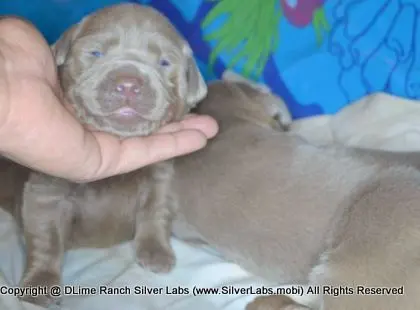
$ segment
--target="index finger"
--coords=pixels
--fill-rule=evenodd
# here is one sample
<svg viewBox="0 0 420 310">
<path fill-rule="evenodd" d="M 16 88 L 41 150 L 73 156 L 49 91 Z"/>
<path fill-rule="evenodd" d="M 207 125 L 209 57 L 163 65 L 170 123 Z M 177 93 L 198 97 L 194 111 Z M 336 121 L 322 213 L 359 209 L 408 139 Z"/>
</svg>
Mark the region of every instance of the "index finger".
<svg viewBox="0 0 420 310">
<path fill-rule="evenodd" d="M 207 142 L 207 137 L 199 130 L 188 129 L 175 132 L 165 133 L 142 137 L 129 138 L 119 142 L 118 151 L 115 151 L 115 145 L 109 144 L 108 137 L 100 133 L 95 133 L 97 141 L 102 152 L 102 161 L 100 166 L 95 173 L 97 178 L 101 178 L 118 174 L 125 173 L 135 170 L 154 163 L 196 151 L 204 147 Z M 114 150 L 108 152 L 111 146 Z"/>
</svg>

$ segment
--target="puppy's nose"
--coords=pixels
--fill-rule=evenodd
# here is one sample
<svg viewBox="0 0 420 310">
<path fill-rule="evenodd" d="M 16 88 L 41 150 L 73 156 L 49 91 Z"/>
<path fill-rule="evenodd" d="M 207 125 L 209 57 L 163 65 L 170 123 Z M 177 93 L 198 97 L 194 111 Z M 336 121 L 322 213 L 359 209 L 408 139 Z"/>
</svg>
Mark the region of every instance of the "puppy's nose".
<svg viewBox="0 0 420 310">
<path fill-rule="evenodd" d="M 140 78 L 136 77 L 119 77 L 116 81 L 115 91 L 125 96 L 131 97 L 136 96 L 140 93 L 143 82 Z"/>
</svg>

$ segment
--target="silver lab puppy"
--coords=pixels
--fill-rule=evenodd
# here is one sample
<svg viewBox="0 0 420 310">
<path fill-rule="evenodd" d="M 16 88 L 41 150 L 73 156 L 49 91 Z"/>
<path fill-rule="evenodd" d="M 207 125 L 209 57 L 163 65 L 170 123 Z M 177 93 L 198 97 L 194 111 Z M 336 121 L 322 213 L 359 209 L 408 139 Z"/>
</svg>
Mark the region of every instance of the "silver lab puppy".
<svg viewBox="0 0 420 310">
<path fill-rule="evenodd" d="M 268 114 L 272 100 L 270 95 L 258 93 L 244 84 L 223 82 L 215 82 L 209 86 L 208 96 L 198 106 L 198 113 L 211 115 L 218 121 L 220 129 L 218 136 L 208 144 L 205 150 L 175 160 L 176 193 L 180 202 L 174 226 L 174 234 L 182 239 L 208 243 L 218 249 L 229 259 L 235 261 L 256 274 L 279 284 L 307 284 L 354 288 L 354 294 L 337 296 L 324 295 L 324 310 L 420 309 L 419 285 L 420 265 L 420 172 L 414 168 L 400 163 L 411 156 L 398 158 L 378 152 L 354 151 L 336 148 L 317 148 L 285 132 L 275 130 L 269 125 L 279 118 L 275 113 Z M 298 305 L 284 296 L 271 296 L 256 299 L 247 310 L 304 309 L 305 305 Z M 382 288 L 398 288 L 404 284 L 404 295 L 384 295 L 386 291 L 378 292 Z M 374 288 L 376 295 L 370 296 L 357 285 Z"/>
<path fill-rule="evenodd" d="M 103 9 L 88 16 L 65 33 L 53 46 L 65 98 L 69 103 L 69 107 L 82 122 L 96 130 L 112 133 L 122 138 L 148 135 L 167 123 L 181 118 L 201 99 L 206 95 L 207 89 L 194 61 L 189 45 L 176 31 L 165 17 L 151 8 L 133 4 L 123 4 Z M 130 173 L 87 184 L 76 184 L 33 171 L 16 199 L 10 197 L 26 178 L 20 169 L 1 169 L 6 175 L 2 180 L 17 180 L 17 184 L 6 187 L 1 197 L 3 202 L 16 202 L 15 215 L 23 229 L 27 253 L 26 267 L 20 283 L 22 287 L 60 285 L 63 255 L 66 249 L 78 247 L 104 247 L 134 238 L 134 251 L 139 264 L 155 272 L 169 272 L 176 261 L 170 244 L 171 224 L 175 206 L 171 186 L 173 175 L 172 161 L 167 161 Z M 44 306 L 57 301 L 51 296 L 27 296 L 24 300 Z M 16 174 L 12 178 L 6 174 Z"/>
</svg>

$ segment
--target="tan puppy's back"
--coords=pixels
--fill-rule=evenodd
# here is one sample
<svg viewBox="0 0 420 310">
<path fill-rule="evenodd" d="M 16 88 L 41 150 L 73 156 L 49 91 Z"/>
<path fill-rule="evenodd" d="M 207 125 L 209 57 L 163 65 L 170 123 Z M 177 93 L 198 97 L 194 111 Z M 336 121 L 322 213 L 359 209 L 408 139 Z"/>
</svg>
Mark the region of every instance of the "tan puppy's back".
<svg viewBox="0 0 420 310">
<path fill-rule="evenodd" d="M 199 106 L 198 113 L 210 114 L 218 120 L 221 132 L 205 149 L 176 161 L 176 187 L 180 202 L 178 219 L 175 226 L 175 234 L 182 238 L 198 237 L 216 247 L 229 259 L 234 260 L 249 270 L 270 280 L 283 283 L 307 283 L 309 275 L 313 285 L 353 285 L 361 284 L 395 286 L 391 283 L 413 283 L 418 272 L 417 242 L 420 236 L 417 224 L 420 219 L 418 202 L 420 198 L 420 174 L 413 168 L 395 164 L 398 158 L 384 154 L 379 161 L 373 152 L 353 151 L 337 148 L 317 148 L 283 132 L 269 130 L 267 121 L 257 114 L 264 110 L 265 95 L 252 92 L 245 85 L 219 82 L 209 85 L 209 95 Z M 419 309 L 418 301 L 413 298 L 415 286 L 406 288 L 406 294 L 414 300 L 405 308 L 398 307 L 411 301 L 408 297 L 378 299 L 374 297 L 370 299 L 342 295 L 338 298 L 326 296 L 324 310 L 405 309 Z M 279 303 L 270 301 L 250 305 L 250 310 L 274 310 L 285 309 L 284 299 L 279 299 Z M 405 265 L 412 273 L 402 270 Z M 319 262 L 320 256 L 329 260 Z"/>
<path fill-rule="evenodd" d="M 346 209 L 331 237 L 329 247 L 323 255 L 323 261 L 312 271 L 311 282 L 315 285 L 325 285 L 348 288 L 352 290 L 349 294 L 341 294 L 336 297 L 329 295 L 324 296 L 324 310 L 346 310 L 350 309 L 365 310 L 375 309 L 388 310 L 411 310 L 420 309 L 420 284 L 418 280 L 420 275 L 420 208 L 419 204 L 420 198 L 420 173 L 415 169 L 398 167 L 379 173 L 364 194 Z"/>
<path fill-rule="evenodd" d="M 265 95 L 260 93 L 248 98 L 243 91 L 247 86 L 240 84 L 232 84 L 217 82 L 209 86 L 209 96 L 200 104 L 199 113 L 209 113 L 218 120 L 221 132 L 203 151 L 176 160 L 176 189 L 179 195 L 180 217 L 176 227 L 180 232 L 182 227 L 179 223 L 183 221 L 194 226 L 192 230 L 202 236 L 210 243 L 229 253 L 229 257 L 272 280 L 305 282 L 308 274 L 324 246 L 324 238 L 329 223 L 338 205 L 349 197 L 352 190 L 356 190 L 359 185 L 369 179 L 379 168 L 345 156 L 337 160 L 335 151 L 321 152 L 316 148 L 284 133 L 256 125 L 263 122 L 262 118 L 255 117 L 258 113 L 246 114 L 253 110 L 264 109 Z M 287 270 L 282 270 L 281 266 L 287 266 Z M 226 95 L 235 91 L 239 93 Z M 251 114 L 254 119 L 250 121 Z"/>
</svg>

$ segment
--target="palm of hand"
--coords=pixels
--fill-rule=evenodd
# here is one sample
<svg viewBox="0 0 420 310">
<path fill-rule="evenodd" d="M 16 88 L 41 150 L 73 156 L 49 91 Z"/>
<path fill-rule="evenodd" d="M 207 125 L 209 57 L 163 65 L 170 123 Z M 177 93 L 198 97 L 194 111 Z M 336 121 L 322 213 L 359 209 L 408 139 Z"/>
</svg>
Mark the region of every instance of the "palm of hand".
<svg viewBox="0 0 420 310">
<path fill-rule="evenodd" d="M 188 118 L 181 122 L 168 125 L 158 133 L 148 137 L 127 139 L 123 141 L 109 134 L 87 131 L 63 106 L 64 102 L 62 97 L 52 53 L 47 43 L 36 29 L 26 22 L 14 19 L 1 19 L 0 27 L 0 154 L 25 165 L 49 174 L 77 181 L 90 181 L 134 170 L 156 162 L 193 152 L 205 146 L 208 138 L 212 138 L 218 131 L 217 125 L 213 119 L 205 116 Z"/>
</svg>

